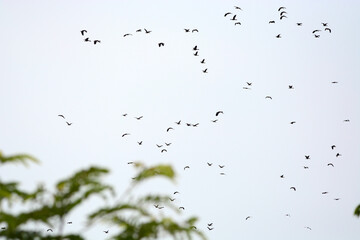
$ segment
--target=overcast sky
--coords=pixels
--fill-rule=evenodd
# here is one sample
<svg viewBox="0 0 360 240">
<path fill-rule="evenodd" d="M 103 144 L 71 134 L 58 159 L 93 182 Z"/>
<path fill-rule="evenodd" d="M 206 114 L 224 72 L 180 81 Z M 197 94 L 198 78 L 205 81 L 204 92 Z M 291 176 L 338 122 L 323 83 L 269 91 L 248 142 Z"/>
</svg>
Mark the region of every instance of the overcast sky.
<svg viewBox="0 0 360 240">
<path fill-rule="evenodd" d="M 106 180 L 116 187 L 117 192 L 122 193 L 130 182 L 134 172 L 127 162 L 141 161 L 147 164 L 168 163 L 176 169 L 178 176 L 175 184 L 160 179 L 147 182 L 137 193 L 156 192 L 171 194 L 177 189 L 180 193 L 174 203 L 185 208 L 179 219 L 194 215 L 201 217 L 197 227 L 205 231 L 209 239 L 270 239 L 317 240 L 360 239 L 360 220 L 352 215 L 360 200 L 360 94 L 360 36 L 356 26 L 360 21 L 360 1 L 291 1 L 287 0 L 275 1 L 246 0 L 240 1 L 205 0 L 199 1 L 132 0 L 112 1 L 1 1 L 0 6 L 0 149 L 4 154 L 29 153 L 41 160 L 41 164 L 27 168 L 20 166 L 8 166 L 0 169 L 1 180 L 20 180 L 24 189 L 32 189 L 41 181 L 51 188 L 55 182 L 91 164 L 111 168 L 111 174 Z M 88 209 L 82 208 L 71 216 L 72 226 L 67 226 L 66 232 L 83 226 Z M 88 239 L 106 239 L 103 230 L 117 231 L 115 227 L 104 224 L 87 233 Z M 279 20 L 279 6 L 286 6 L 287 18 Z M 171 142 L 164 153 L 155 145 Z M 85 38 L 102 40 L 100 44 L 85 42 Z M 235 13 L 241 25 L 234 25 L 235 21 L 230 20 Z M 62 114 L 73 125 L 69 126 L 57 114 Z M 208 232 L 206 225 L 213 221 L 214 230 Z M 185 33 L 184 28 L 196 29 L 200 32 Z M 196 44 L 200 50 L 197 57 L 192 49 Z M 311 32 L 317 29 L 321 30 L 317 39 Z M 323 23 L 327 23 L 332 32 L 324 31 Z M 199 123 L 198 127 L 188 127 L 185 123 Z M 79 33 L 82 28 L 88 30 L 84 37 Z M 225 113 L 216 117 L 215 113 L 220 110 Z M 232 12 L 231 16 L 224 17 L 225 12 Z M 183 120 L 179 126 L 173 122 Z M 187 164 L 191 169 L 182 170 Z M 144 28 L 152 32 L 146 35 Z M 41 225 L 37 225 L 38 229 L 46 229 Z M 158 42 L 166 44 L 159 48 Z M 168 127 L 175 128 L 166 133 Z M 122 37 L 129 32 L 132 36 Z M 290 190 L 293 185 L 297 191 Z"/>
</svg>

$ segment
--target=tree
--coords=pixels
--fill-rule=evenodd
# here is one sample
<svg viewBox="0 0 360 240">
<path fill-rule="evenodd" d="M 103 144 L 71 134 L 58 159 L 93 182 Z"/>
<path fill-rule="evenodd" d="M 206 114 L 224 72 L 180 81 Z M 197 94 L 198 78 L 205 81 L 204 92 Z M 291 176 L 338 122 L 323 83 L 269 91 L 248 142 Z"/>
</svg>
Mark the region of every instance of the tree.
<svg viewBox="0 0 360 240">
<path fill-rule="evenodd" d="M 109 169 L 93 166 L 86 169 L 79 171 L 70 177 L 58 182 L 55 187 L 55 193 L 51 193 L 40 185 L 35 191 L 29 192 L 19 189 L 19 182 L 0 182 L 0 238 L 25 240 L 26 239 L 36 240 L 67 239 L 76 240 L 85 239 L 80 233 L 68 234 L 63 234 L 63 229 L 66 217 L 76 208 L 86 202 L 90 197 L 97 196 L 105 199 L 115 195 L 113 187 L 103 183 L 101 178 L 109 173 Z M 110 239 L 128 240 L 137 239 L 154 239 L 164 235 L 170 236 L 174 239 L 191 239 L 195 234 L 205 240 L 204 234 L 195 228 L 196 217 L 190 218 L 183 222 L 178 222 L 169 217 L 155 215 L 148 210 L 156 203 L 171 208 L 175 211 L 179 211 L 171 202 L 169 196 L 157 195 L 147 195 L 134 198 L 131 194 L 131 190 L 127 190 L 124 197 L 111 206 L 102 207 L 88 215 L 87 228 L 92 228 L 97 221 L 108 221 L 118 228 L 118 233 L 112 235 Z M 129 189 L 134 188 L 145 180 L 161 176 L 171 180 L 175 179 L 175 173 L 170 165 L 158 165 L 151 167 L 147 167 L 140 163 L 133 164 L 138 172 Z M 0 151 L 0 167 L 6 164 L 17 163 L 28 164 L 29 162 L 38 163 L 37 159 L 29 155 L 24 154 L 9 156 L 4 156 Z M 38 229 L 28 230 L 27 225 L 36 222 L 44 223 L 50 228 L 55 228 L 57 233 L 48 232 Z M 20 202 L 21 207 L 27 209 L 15 214 L 11 211 L 14 204 Z M 3 207 L 7 203 L 8 208 Z"/>
</svg>

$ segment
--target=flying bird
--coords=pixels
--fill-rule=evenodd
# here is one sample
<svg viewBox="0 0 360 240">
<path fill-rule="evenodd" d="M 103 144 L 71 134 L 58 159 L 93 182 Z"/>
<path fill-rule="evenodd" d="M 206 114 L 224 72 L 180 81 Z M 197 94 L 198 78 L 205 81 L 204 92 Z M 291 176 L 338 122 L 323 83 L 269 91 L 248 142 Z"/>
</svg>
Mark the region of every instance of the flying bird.
<svg viewBox="0 0 360 240">
<path fill-rule="evenodd" d="M 128 135 L 130 135 L 130 133 L 125 133 L 121 135 L 123 136 L 121 137 L 124 137 Z"/>
<path fill-rule="evenodd" d="M 139 120 L 143 118 L 143 116 L 139 116 L 141 117 L 134 117 L 138 120 Z"/>
<path fill-rule="evenodd" d="M 276 35 L 276 38 L 281 38 L 281 34 L 277 34 L 279 35 Z"/>
<path fill-rule="evenodd" d="M 294 85 L 289 85 L 288 88 L 290 89 L 294 89 L 293 86 Z"/>
<path fill-rule="evenodd" d="M 72 222 L 67 222 L 67 224 L 72 224 Z"/>
<path fill-rule="evenodd" d="M 266 96 L 265 99 L 271 99 L 272 101 L 272 97 L 270 96 Z"/>
<path fill-rule="evenodd" d="M 197 229 L 196 226 L 191 226 L 191 228 L 196 229 Z"/>
<path fill-rule="evenodd" d="M 198 123 L 194 124 L 191 125 L 194 127 L 196 127 L 200 124 Z"/>
<path fill-rule="evenodd" d="M 244 219 L 247 220 L 251 218 L 251 216 L 248 216 Z"/>
<path fill-rule="evenodd" d="M 135 162 L 130 161 L 132 162 L 128 162 L 127 164 L 133 164 Z"/>
<path fill-rule="evenodd" d="M 166 152 L 168 151 L 166 149 L 162 149 L 161 152 L 161 153 Z"/>
<path fill-rule="evenodd" d="M 215 116 L 218 116 L 220 114 L 224 114 L 224 112 L 222 111 L 217 111 L 215 114 Z"/>
<path fill-rule="evenodd" d="M 196 51 L 200 49 L 198 48 L 196 44 L 194 48 L 193 46 L 193 50 Z"/>
<path fill-rule="evenodd" d="M 167 143 L 165 142 L 166 147 L 167 146 L 169 146 L 173 143 Z"/>
<path fill-rule="evenodd" d="M 328 25 L 328 23 L 322 23 L 322 24 L 324 27 Z"/>
<path fill-rule="evenodd" d="M 124 114 L 121 115 L 125 117 L 129 114 L 126 113 Z"/>
<path fill-rule="evenodd" d="M 327 194 L 329 192 L 322 192 L 322 194 Z"/>
<path fill-rule="evenodd" d="M 176 191 L 172 194 L 180 194 L 178 193 L 180 192 Z"/>
<path fill-rule="evenodd" d="M 275 24 L 275 22 L 276 21 L 273 20 L 269 21 L 269 24 Z"/>
<path fill-rule="evenodd" d="M 296 22 L 297 26 L 302 26 L 302 23 L 297 23 Z"/>
<path fill-rule="evenodd" d="M 138 30 L 135 31 L 137 32 L 142 32 L 142 29 L 138 29 Z"/>
<path fill-rule="evenodd" d="M 295 121 L 291 121 L 290 124 L 295 124 L 297 122 Z"/>
<path fill-rule="evenodd" d="M 281 7 L 277 10 L 280 11 L 283 9 L 286 9 L 286 7 Z"/>
<path fill-rule="evenodd" d="M 217 119 L 213 120 L 210 120 L 214 123 L 215 123 L 219 120 Z"/>
<path fill-rule="evenodd" d="M 229 20 L 235 21 L 237 20 L 236 17 L 237 15 L 236 14 L 233 16 L 234 17 Z"/>
<path fill-rule="evenodd" d="M 306 166 L 303 166 L 304 169 L 308 169 L 310 167 Z"/>
<path fill-rule="evenodd" d="M 294 189 L 292 190 L 296 191 L 296 188 L 294 187 L 290 187 L 290 189 Z"/>
<path fill-rule="evenodd" d="M 171 128 L 170 126 L 168 129 L 167 127 L 167 132 L 169 132 L 169 130 L 173 130 L 172 126 Z"/>
<path fill-rule="evenodd" d="M 233 7 L 238 10 L 242 10 L 240 7 L 236 6 Z"/>
<path fill-rule="evenodd" d="M 330 83 L 336 84 L 339 82 L 336 81 L 334 81 Z"/>
<path fill-rule="evenodd" d="M 82 36 L 84 36 L 85 33 L 87 33 L 87 30 L 82 30 L 80 31 Z"/>
<path fill-rule="evenodd" d="M 310 155 L 305 155 L 306 160 L 307 159 L 310 159 Z"/>
<path fill-rule="evenodd" d="M 228 12 L 224 14 L 224 18 L 225 17 L 230 14 L 233 14 L 230 12 Z"/>
<path fill-rule="evenodd" d="M 99 40 L 94 40 L 94 45 L 98 44 L 96 43 L 101 43 L 101 41 Z"/>
<path fill-rule="evenodd" d="M 339 200 L 341 199 L 339 198 L 334 198 L 334 200 L 338 201 Z"/>
<path fill-rule="evenodd" d="M 138 145 L 142 145 L 143 141 L 141 141 L 136 143 L 138 143 Z"/>
<path fill-rule="evenodd" d="M 207 68 L 201 71 L 203 71 L 203 73 L 207 73 Z"/>
<path fill-rule="evenodd" d="M 332 145 L 331 148 L 333 151 L 335 149 L 336 145 Z"/>
<path fill-rule="evenodd" d="M 160 148 L 164 145 L 160 145 L 156 144 L 157 147 Z"/>
<path fill-rule="evenodd" d="M 252 82 L 246 82 L 248 86 L 252 86 Z"/>
<path fill-rule="evenodd" d="M 285 216 L 290 217 L 290 214 L 286 214 Z"/>
<path fill-rule="evenodd" d="M 199 32 L 198 29 L 194 29 L 193 28 L 192 33 L 195 32 Z"/>
<path fill-rule="evenodd" d="M 179 209 L 185 210 L 185 208 L 183 207 L 179 207 Z"/>
<path fill-rule="evenodd" d="M 106 235 L 107 234 L 109 233 L 109 230 L 103 231 Z"/>
<path fill-rule="evenodd" d="M 312 32 L 313 34 L 320 31 L 322 30 L 313 30 Z"/>
<path fill-rule="evenodd" d="M 197 56 L 198 56 L 198 51 L 197 51 L 192 55 Z"/>
<path fill-rule="evenodd" d="M 184 29 L 185 32 L 190 32 L 190 29 Z"/>
<path fill-rule="evenodd" d="M 132 34 L 128 33 L 126 34 L 124 34 L 123 37 L 132 36 Z"/>
<path fill-rule="evenodd" d="M 176 199 L 174 198 L 169 198 L 170 201 L 174 201 Z"/>
<path fill-rule="evenodd" d="M 209 166 L 212 166 L 213 163 L 209 163 L 207 162 L 208 167 Z"/>
<path fill-rule="evenodd" d="M 214 229 L 214 228 L 206 227 L 209 229 L 207 230 L 211 230 L 210 231 Z"/>
<path fill-rule="evenodd" d="M 224 165 L 218 165 L 220 168 L 224 168 L 226 166 Z"/>
<path fill-rule="evenodd" d="M 247 87 L 243 87 L 243 89 L 247 90 L 251 90 L 251 88 Z"/>
<path fill-rule="evenodd" d="M 331 29 L 329 28 L 325 28 L 325 31 L 329 31 L 329 33 L 331 33 Z"/>
<path fill-rule="evenodd" d="M 212 223 L 211 223 L 206 224 L 210 227 L 214 224 Z"/>
<path fill-rule="evenodd" d="M 287 14 L 287 12 L 286 11 L 282 11 L 280 14 L 281 17 L 283 14 Z"/>
<path fill-rule="evenodd" d="M 281 175 L 280 178 L 284 178 L 284 175 Z"/>
<path fill-rule="evenodd" d="M 221 172 L 220 175 L 225 175 L 225 173 Z"/>
<path fill-rule="evenodd" d="M 281 21 L 283 18 L 287 18 L 287 16 L 285 15 L 281 15 L 280 18 Z"/>
<path fill-rule="evenodd" d="M 148 30 L 144 28 L 145 33 L 148 34 L 152 32 L 153 31 Z"/>
<path fill-rule="evenodd" d="M 86 42 L 90 42 L 92 41 L 88 38 L 85 38 L 84 41 Z"/>
<path fill-rule="evenodd" d="M 189 166 L 185 166 L 184 169 L 185 170 L 186 169 L 190 169 L 190 167 Z"/>
<path fill-rule="evenodd" d="M 57 116 L 64 118 L 62 119 L 66 119 L 65 118 L 64 116 L 60 114 L 60 115 Z"/>
<path fill-rule="evenodd" d="M 348 119 L 346 119 L 342 121 L 346 122 L 350 122 L 350 120 Z"/>
<path fill-rule="evenodd" d="M 66 124 L 69 126 L 70 126 L 74 123 L 67 122 L 66 120 Z"/>
<path fill-rule="evenodd" d="M 303 228 L 308 228 L 306 229 L 313 230 L 309 227 L 305 227 Z"/>
<path fill-rule="evenodd" d="M 159 43 L 158 44 L 159 48 L 160 47 L 164 46 L 164 44 L 165 43 L 161 42 Z"/>
<path fill-rule="evenodd" d="M 174 122 L 178 125 L 180 125 L 181 124 L 181 120 L 177 121 L 179 122 Z"/>
<path fill-rule="evenodd" d="M 315 33 L 314 37 L 317 38 L 321 37 L 319 36 L 321 35 L 316 35 Z"/>
<path fill-rule="evenodd" d="M 337 152 L 336 157 L 342 156 L 340 153 L 338 153 Z"/>
<path fill-rule="evenodd" d="M 47 228 L 47 232 L 51 231 L 52 233 L 53 231 L 53 230 L 49 228 L 48 230 Z"/>
<path fill-rule="evenodd" d="M 204 64 L 205 64 L 205 59 L 204 59 L 199 63 Z"/>
<path fill-rule="evenodd" d="M 237 22 L 233 25 L 241 25 L 241 22 Z"/>
<path fill-rule="evenodd" d="M 187 126 L 191 126 L 191 124 L 190 123 L 186 123 Z"/>
</svg>

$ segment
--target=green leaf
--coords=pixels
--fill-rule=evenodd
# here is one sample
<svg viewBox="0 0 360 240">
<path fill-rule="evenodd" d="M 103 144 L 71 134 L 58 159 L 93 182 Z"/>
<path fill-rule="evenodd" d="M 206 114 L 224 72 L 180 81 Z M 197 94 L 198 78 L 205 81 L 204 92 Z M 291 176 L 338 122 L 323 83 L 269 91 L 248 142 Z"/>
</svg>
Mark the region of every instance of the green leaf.
<svg viewBox="0 0 360 240">
<path fill-rule="evenodd" d="M 360 217 L 360 205 L 358 205 L 354 212 L 354 216 L 355 215 L 358 217 Z"/>
<path fill-rule="evenodd" d="M 0 150 L 0 162 L 1 164 L 10 163 L 21 163 L 27 166 L 27 162 L 32 161 L 30 162 L 39 163 L 39 160 L 38 160 L 30 155 L 24 154 L 13 155 L 8 157 L 5 157 Z"/>
<path fill-rule="evenodd" d="M 135 181 L 140 182 L 140 181 L 154 177 L 161 176 L 174 180 L 175 176 L 175 173 L 170 165 L 159 165 L 152 167 L 148 168 L 144 168 L 141 164 L 140 167 L 141 168 L 142 168 L 140 172 L 134 179 Z"/>
</svg>

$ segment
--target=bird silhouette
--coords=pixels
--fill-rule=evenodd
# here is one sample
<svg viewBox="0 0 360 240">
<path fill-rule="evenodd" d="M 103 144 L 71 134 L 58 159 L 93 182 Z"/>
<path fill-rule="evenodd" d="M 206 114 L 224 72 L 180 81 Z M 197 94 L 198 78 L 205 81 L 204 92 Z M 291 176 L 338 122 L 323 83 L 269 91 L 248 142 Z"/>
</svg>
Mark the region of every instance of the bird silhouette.
<svg viewBox="0 0 360 240">
<path fill-rule="evenodd" d="M 206 224 L 210 227 L 214 224 L 212 223 L 211 223 Z"/>
<path fill-rule="evenodd" d="M 297 23 L 296 22 L 297 26 L 302 26 L 302 23 Z"/>
<path fill-rule="evenodd" d="M 303 166 L 304 169 L 308 169 L 310 167 L 306 166 Z"/>
<path fill-rule="evenodd" d="M 200 124 L 198 123 L 194 124 L 191 125 L 194 127 L 196 127 Z"/>
<path fill-rule="evenodd" d="M 272 101 L 272 97 L 270 96 L 266 96 L 265 99 L 271 99 Z"/>
<path fill-rule="evenodd" d="M 251 88 L 247 87 L 243 87 L 243 89 L 247 90 L 251 90 Z"/>
<path fill-rule="evenodd" d="M 210 120 L 214 123 L 215 123 L 219 120 L 217 119 L 213 120 Z"/>
<path fill-rule="evenodd" d="M 165 142 L 166 147 L 167 146 L 169 146 L 173 143 L 167 143 Z"/>
<path fill-rule="evenodd" d="M 228 12 L 224 14 L 224 18 L 225 17 L 230 14 L 233 14 L 230 12 Z"/>
<path fill-rule="evenodd" d="M 170 130 L 174 130 L 172 129 L 174 128 L 170 127 L 169 128 L 168 127 L 166 131 L 169 132 Z"/>
<path fill-rule="evenodd" d="M 222 111 L 217 111 L 215 114 L 215 116 L 218 116 L 220 114 L 224 114 L 224 112 Z"/>
<path fill-rule="evenodd" d="M 290 217 L 290 214 L 285 214 L 285 216 Z"/>
<path fill-rule="evenodd" d="M 305 155 L 306 160 L 307 159 L 310 159 L 310 155 Z"/>
<path fill-rule="evenodd" d="M 341 199 L 339 198 L 334 198 L 334 200 L 338 201 L 339 200 Z"/>
<path fill-rule="evenodd" d="M 291 121 L 290 124 L 295 124 L 297 122 L 295 121 Z"/>
<path fill-rule="evenodd" d="M 199 32 L 198 29 L 194 29 L 193 28 L 192 33 L 197 32 Z"/>
<path fill-rule="evenodd" d="M 336 145 L 332 145 L 331 148 L 333 151 L 335 149 Z"/>
<path fill-rule="evenodd" d="M 124 137 L 128 135 L 130 135 L 130 133 L 125 133 L 121 135 L 123 136 L 121 137 Z"/>
<path fill-rule="evenodd" d="M 331 33 L 331 29 L 329 28 L 325 28 L 325 31 L 329 31 L 329 33 Z"/>
<path fill-rule="evenodd" d="M 248 216 L 244 219 L 247 220 L 251 218 L 251 216 Z"/>
<path fill-rule="evenodd" d="M 125 117 L 129 114 L 126 113 L 124 114 L 121 115 Z"/>
<path fill-rule="evenodd" d="M 181 192 L 176 191 L 172 194 L 179 194 Z"/>
<path fill-rule="evenodd" d="M 283 9 L 286 9 L 286 7 L 281 7 L 277 10 L 280 11 Z"/>
<path fill-rule="evenodd" d="M 236 17 L 237 15 L 236 14 L 229 20 L 236 21 L 237 20 Z"/>
<path fill-rule="evenodd" d="M 64 118 L 62 119 L 66 119 L 65 118 L 64 116 L 60 114 L 60 115 L 57 116 Z"/>
<path fill-rule="evenodd" d="M 169 198 L 170 201 L 174 201 L 176 199 L 174 198 Z"/>
<path fill-rule="evenodd" d="M 348 119 L 346 119 L 342 121 L 346 122 L 350 122 L 350 120 Z"/>
<path fill-rule="evenodd" d="M 207 227 L 209 231 L 213 230 L 214 228 Z"/>
<path fill-rule="evenodd" d="M 225 175 L 225 173 L 221 172 L 220 175 Z"/>
<path fill-rule="evenodd" d="M 282 14 L 287 14 L 287 12 L 286 11 L 282 11 L 281 13 L 280 11 L 280 16 L 284 15 Z"/>
<path fill-rule="evenodd" d="M 69 126 L 70 126 L 74 123 L 67 122 L 66 120 L 66 124 Z"/>
<path fill-rule="evenodd" d="M 279 35 L 276 35 L 276 38 L 281 38 L 281 34 L 277 34 Z"/>
<path fill-rule="evenodd" d="M 331 166 L 334 167 L 333 163 L 328 163 L 327 166 Z"/>
<path fill-rule="evenodd" d="M 224 168 L 226 166 L 224 165 L 219 165 L 218 164 L 219 168 Z"/>
<path fill-rule="evenodd" d="M 94 45 L 98 44 L 96 43 L 101 43 L 101 41 L 99 40 L 94 40 Z"/>
<path fill-rule="evenodd" d="M 337 152 L 336 157 L 342 156 L 340 153 L 338 153 Z"/>
<path fill-rule="evenodd" d="M 185 210 L 185 208 L 183 207 L 179 207 L 179 209 Z"/>
<path fill-rule="evenodd" d="M 109 230 L 103 231 L 106 235 L 107 234 L 109 233 Z"/>
<path fill-rule="evenodd" d="M 203 73 L 207 73 L 208 68 L 207 70 L 207 68 L 203 70 L 202 69 Z"/>
<path fill-rule="evenodd" d="M 161 42 L 159 43 L 158 44 L 159 48 L 160 47 L 164 46 L 164 44 L 165 43 Z"/>
<path fill-rule="evenodd" d="M 187 126 L 191 126 L 191 124 L 190 123 L 186 123 Z"/>
<path fill-rule="evenodd" d="M 241 22 L 237 22 L 233 25 L 241 25 Z"/>
<path fill-rule="evenodd" d="M 158 209 L 163 209 L 164 207 L 163 206 L 159 206 Z"/>
<path fill-rule="evenodd" d="M 199 63 L 204 64 L 205 64 L 205 59 L 202 59 L 203 60 Z"/>
<path fill-rule="evenodd" d="M 90 42 L 92 41 L 88 38 L 85 38 L 84 41 L 86 42 Z"/>
<path fill-rule="evenodd" d="M 312 32 L 313 34 L 317 32 L 322 31 L 320 30 L 316 29 L 318 30 L 313 30 Z"/>
<path fill-rule="evenodd" d="M 181 120 L 177 121 L 179 122 L 174 122 L 178 125 L 180 125 L 181 124 Z"/>
<path fill-rule="evenodd" d="M 138 117 L 134 117 L 138 120 L 140 120 L 144 117 L 142 116 Z"/>
<path fill-rule="evenodd" d="M 148 30 L 144 28 L 145 33 L 148 34 L 152 32 L 153 31 Z"/>
<path fill-rule="evenodd" d="M 47 232 L 51 231 L 52 233 L 53 231 L 53 230 L 49 228 L 48 230 L 47 228 Z"/>
<path fill-rule="evenodd" d="M 323 23 L 321 24 L 325 27 L 328 26 L 328 23 Z"/>
<path fill-rule="evenodd" d="M 310 230 L 313 230 L 309 227 L 303 227 Z"/>
<path fill-rule="evenodd" d="M 85 33 L 87 33 L 87 30 L 82 30 L 80 31 L 82 36 L 84 36 Z"/>
<path fill-rule="evenodd" d="M 184 29 L 185 32 L 190 32 L 190 29 Z"/>
<path fill-rule="evenodd" d="M 164 145 L 160 145 L 156 144 L 157 147 L 160 148 Z"/>
<path fill-rule="evenodd" d="M 287 18 L 287 16 L 286 15 L 282 15 L 281 17 L 280 15 L 280 20 L 284 19 L 282 18 Z"/>
<path fill-rule="evenodd" d="M 322 192 L 322 194 L 327 194 L 329 192 L 324 191 L 326 192 Z"/>
<path fill-rule="evenodd" d="M 185 170 L 186 169 L 190 169 L 190 167 L 189 166 L 185 166 L 184 169 Z"/>
<path fill-rule="evenodd" d="M 315 33 L 314 37 L 317 38 L 321 37 L 319 36 L 321 35 L 316 35 Z"/>
<path fill-rule="evenodd" d="M 136 143 L 138 143 L 138 145 L 142 145 L 143 141 L 141 141 Z"/>
<path fill-rule="evenodd" d="M 124 34 L 123 37 L 132 36 L 132 34 L 128 33 L 126 34 Z"/>
<path fill-rule="evenodd" d="M 193 46 L 193 50 L 196 51 L 200 49 L 198 48 L 196 44 L 194 48 Z"/>
<path fill-rule="evenodd" d="M 207 162 L 208 167 L 209 166 L 212 166 L 213 163 L 209 163 Z"/>
<path fill-rule="evenodd" d="M 284 175 L 281 175 L 280 178 L 284 178 Z"/>
<path fill-rule="evenodd" d="M 68 224 L 72 224 L 72 222 L 70 221 L 68 222 L 66 223 Z"/>
<path fill-rule="evenodd" d="M 248 86 L 252 86 L 252 82 L 246 82 Z"/>
<path fill-rule="evenodd" d="M 290 189 L 294 189 L 292 190 L 296 191 L 296 188 L 294 187 L 290 187 Z"/>
<path fill-rule="evenodd" d="M 126 163 L 128 164 L 133 164 L 135 162 L 132 161 L 130 162 Z"/>
<path fill-rule="evenodd" d="M 276 21 L 273 20 L 269 21 L 269 24 L 275 24 L 275 22 Z"/>
<path fill-rule="evenodd" d="M 330 83 L 336 84 L 339 82 L 336 81 L 334 81 Z"/>
<path fill-rule="evenodd" d="M 197 229 L 196 226 L 191 226 L 191 228 L 196 229 Z"/>
<path fill-rule="evenodd" d="M 161 153 L 166 152 L 168 151 L 166 149 L 162 149 L 161 152 Z"/>
<path fill-rule="evenodd" d="M 290 89 L 294 89 L 293 85 L 289 85 L 288 88 Z"/>
<path fill-rule="evenodd" d="M 137 29 L 136 32 L 142 32 L 142 29 Z"/>
<path fill-rule="evenodd" d="M 240 7 L 236 6 L 233 7 L 238 10 L 242 10 Z"/>
</svg>

